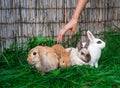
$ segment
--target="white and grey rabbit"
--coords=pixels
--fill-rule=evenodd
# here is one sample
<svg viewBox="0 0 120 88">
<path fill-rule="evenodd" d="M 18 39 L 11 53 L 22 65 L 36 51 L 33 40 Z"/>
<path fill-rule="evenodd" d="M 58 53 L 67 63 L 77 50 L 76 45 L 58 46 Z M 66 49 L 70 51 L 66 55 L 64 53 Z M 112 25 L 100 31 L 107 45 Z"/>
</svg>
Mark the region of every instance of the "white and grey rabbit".
<svg viewBox="0 0 120 88">
<path fill-rule="evenodd" d="M 105 47 L 105 42 L 98 38 L 95 38 L 93 34 L 89 31 L 87 31 L 87 36 L 89 40 L 88 50 L 89 50 L 91 58 L 90 62 L 87 64 L 91 66 L 96 66 L 94 67 L 98 68 L 98 62 L 100 58 L 102 49 Z M 83 43 L 83 47 L 85 44 L 86 43 Z"/>
<path fill-rule="evenodd" d="M 88 44 L 89 46 L 89 40 L 83 48 L 83 45 L 81 41 L 80 39 L 79 41 L 76 48 L 71 47 L 73 48 L 66 48 L 66 51 L 70 51 L 68 50 L 72 49 L 70 55 L 71 64 L 74 65 L 83 65 L 89 62 L 91 58 L 90 54 L 87 48 Z"/>
</svg>

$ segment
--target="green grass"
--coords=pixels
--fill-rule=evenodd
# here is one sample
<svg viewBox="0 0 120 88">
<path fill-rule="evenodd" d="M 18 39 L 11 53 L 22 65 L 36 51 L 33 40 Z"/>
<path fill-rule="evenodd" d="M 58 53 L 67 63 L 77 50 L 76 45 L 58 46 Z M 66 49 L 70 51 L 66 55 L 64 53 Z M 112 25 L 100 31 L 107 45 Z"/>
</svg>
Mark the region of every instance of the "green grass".
<svg viewBox="0 0 120 88">
<path fill-rule="evenodd" d="M 13 43 L 9 48 L 5 49 L 4 50 L 1 54 L 0 52 L 0 88 L 120 88 L 120 33 L 119 31 L 115 32 L 116 31 L 112 31 L 108 32 L 105 32 L 104 35 L 104 39 L 106 43 L 106 46 L 102 53 L 99 63 L 99 67 L 97 69 L 89 66 L 73 66 L 66 68 L 61 68 L 48 72 L 44 75 L 41 75 L 37 70 L 33 68 L 26 62 L 28 51 L 33 47 L 40 44 L 41 45 L 45 45 L 43 44 L 50 46 L 56 43 L 54 40 L 41 37 L 36 37 L 32 39 L 29 40 L 20 47 L 18 48 L 16 43 Z"/>
</svg>

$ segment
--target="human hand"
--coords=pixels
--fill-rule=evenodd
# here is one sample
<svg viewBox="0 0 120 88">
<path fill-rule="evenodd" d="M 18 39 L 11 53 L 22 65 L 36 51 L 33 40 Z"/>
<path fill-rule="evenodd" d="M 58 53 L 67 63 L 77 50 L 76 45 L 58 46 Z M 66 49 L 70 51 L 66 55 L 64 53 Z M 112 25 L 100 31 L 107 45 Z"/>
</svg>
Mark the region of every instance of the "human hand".
<svg viewBox="0 0 120 88">
<path fill-rule="evenodd" d="M 62 38 L 67 31 L 70 30 L 71 30 L 69 37 L 71 38 L 75 31 L 77 26 L 77 23 L 78 19 L 71 19 L 60 31 L 58 35 L 57 41 L 59 42 L 57 43 L 61 43 L 62 42 Z"/>
</svg>

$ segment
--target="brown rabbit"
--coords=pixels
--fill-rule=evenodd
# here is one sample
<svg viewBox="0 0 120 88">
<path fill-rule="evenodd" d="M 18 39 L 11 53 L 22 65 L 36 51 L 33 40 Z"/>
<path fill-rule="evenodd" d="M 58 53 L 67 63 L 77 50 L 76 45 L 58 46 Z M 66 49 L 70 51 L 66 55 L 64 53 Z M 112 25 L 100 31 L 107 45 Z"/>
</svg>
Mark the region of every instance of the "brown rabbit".
<svg viewBox="0 0 120 88">
<path fill-rule="evenodd" d="M 55 50 L 56 55 L 57 54 L 59 62 L 59 66 L 62 67 L 67 67 L 71 65 L 70 56 L 71 49 L 70 51 L 69 49 L 69 52 L 66 51 L 63 46 L 59 44 L 56 44 L 51 47 Z"/>
<path fill-rule="evenodd" d="M 29 64 L 33 65 L 35 67 L 40 71 L 45 72 L 49 72 L 47 71 L 53 70 L 57 68 L 58 68 L 58 59 L 56 53 L 53 52 L 55 51 L 51 48 L 47 47 L 48 48 L 41 46 L 36 46 L 36 47 L 30 50 L 28 56 L 27 60 Z"/>
</svg>

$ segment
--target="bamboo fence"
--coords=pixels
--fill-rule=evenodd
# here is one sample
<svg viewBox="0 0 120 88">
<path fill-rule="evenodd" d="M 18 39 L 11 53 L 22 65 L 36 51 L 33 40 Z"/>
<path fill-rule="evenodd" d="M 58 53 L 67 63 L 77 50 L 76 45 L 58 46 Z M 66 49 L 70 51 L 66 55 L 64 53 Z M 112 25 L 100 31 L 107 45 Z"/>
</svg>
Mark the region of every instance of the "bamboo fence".
<svg viewBox="0 0 120 88">
<path fill-rule="evenodd" d="M 76 6 L 77 2 L 77 0 L 0 0 L 0 51 L 1 51 L 5 48 L 3 47 L 8 47 L 16 38 L 19 42 L 19 44 L 23 43 L 24 42 L 28 39 L 34 36 L 41 36 L 50 37 L 56 39 L 57 36 L 60 30 L 71 18 Z M 106 31 L 108 26 L 110 26 L 114 24 L 118 27 L 120 27 L 120 0 L 89 0 L 89 1 L 86 7 L 80 16 L 78 24 L 77 30 L 80 29 L 84 31 L 89 30 L 95 34 L 98 34 L 103 31 Z M 65 36 L 65 37 L 69 37 L 68 36 L 69 31 Z M 86 32 L 83 32 L 83 36 L 85 33 Z"/>
</svg>

